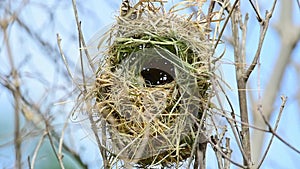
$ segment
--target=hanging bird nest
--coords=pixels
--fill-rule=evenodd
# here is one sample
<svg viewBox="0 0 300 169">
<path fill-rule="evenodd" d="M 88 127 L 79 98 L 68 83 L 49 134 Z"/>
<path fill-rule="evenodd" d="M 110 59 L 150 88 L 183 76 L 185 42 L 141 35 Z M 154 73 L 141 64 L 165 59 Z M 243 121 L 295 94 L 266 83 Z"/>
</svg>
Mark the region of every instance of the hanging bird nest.
<svg viewBox="0 0 300 169">
<path fill-rule="evenodd" d="M 141 13 L 130 14 L 130 17 L 118 17 L 118 21 L 111 27 L 107 34 L 109 36 L 106 42 L 108 46 L 105 51 L 101 65 L 98 69 L 96 76 L 96 84 L 94 90 L 98 115 L 106 122 L 106 133 L 105 140 L 106 149 L 114 159 L 119 159 L 127 163 L 142 167 L 147 167 L 157 165 L 168 166 L 180 163 L 188 158 L 193 157 L 192 150 L 194 145 L 206 140 L 205 123 L 205 111 L 209 109 L 210 83 L 209 61 L 211 44 L 207 37 L 204 26 L 172 13 L 164 13 L 144 8 Z M 98 48 L 103 48 L 103 44 L 99 43 Z"/>
</svg>

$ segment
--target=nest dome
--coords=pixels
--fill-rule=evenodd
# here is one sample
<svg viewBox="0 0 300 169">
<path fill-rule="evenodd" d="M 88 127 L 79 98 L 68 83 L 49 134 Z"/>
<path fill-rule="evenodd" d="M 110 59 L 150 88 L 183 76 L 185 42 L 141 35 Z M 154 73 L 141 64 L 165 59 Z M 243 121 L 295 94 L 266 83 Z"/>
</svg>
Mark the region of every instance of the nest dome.
<svg viewBox="0 0 300 169">
<path fill-rule="evenodd" d="M 208 70 L 211 44 L 207 38 L 203 25 L 188 20 L 182 17 L 172 14 L 151 13 L 149 12 L 133 19 L 120 17 L 107 33 L 106 41 L 102 40 L 98 45 L 98 49 L 102 48 L 105 41 L 107 46 L 104 51 L 103 58 L 96 74 L 96 83 L 94 91 L 98 113 L 106 123 L 106 128 L 109 134 L 106 141 L 107 149 L 113 157 L 143 167 L 159 164 L 165 166 L 180 162 L 192 156 L 193 145 L 205 140 L 205 116 L 203 112 L 207 109 L 208 95 L 210 88 L 210 74 Z"/>
</svg>

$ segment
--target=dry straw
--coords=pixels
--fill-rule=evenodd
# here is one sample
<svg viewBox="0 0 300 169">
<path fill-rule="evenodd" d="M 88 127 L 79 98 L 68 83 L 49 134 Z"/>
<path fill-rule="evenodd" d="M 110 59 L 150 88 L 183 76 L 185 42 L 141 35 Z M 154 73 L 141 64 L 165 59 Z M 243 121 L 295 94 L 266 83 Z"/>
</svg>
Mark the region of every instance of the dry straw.
<svg viewBox="0 0 300 169">
<path fill-rule="evenodd" d="M 156 6 L 152 3 L 141 2 L 122 16 L 118 17 L 116 22 L 107 33 L 108 37 L 100 39 L 98 49 L 105 48 L 96 76 L 96 83 L 93 91 L 96 99 L 97 114 L 100 118 L 98 127 L 102 129 L 102 142 L 109 157 L 110 166 L 116 165 L 119 160 L 126 164 L 140 167 L 180 165 L 181 162 L 194 157 L 193 148 L 204 141 L 206 137 L 205 113 L 209 108 L 208 104 L 211 92 L 209 65 L 211 44 L 205 31 L 205 23 L 194 21 L 189 17 L 178 16 L 175 12 L 164 12 L 163 2 Z"/>
</svg>

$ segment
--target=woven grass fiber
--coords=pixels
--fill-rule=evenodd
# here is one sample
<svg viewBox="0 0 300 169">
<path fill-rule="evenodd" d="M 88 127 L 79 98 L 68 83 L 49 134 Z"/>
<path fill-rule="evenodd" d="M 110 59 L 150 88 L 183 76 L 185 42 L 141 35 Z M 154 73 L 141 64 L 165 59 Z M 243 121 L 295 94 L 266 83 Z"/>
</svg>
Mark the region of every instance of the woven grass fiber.
<svg viewBox="0 0 300 169">
<path fill-rule="evenodd" d="M 107 150 L 113 161 L 122 160 L 126 163 L 141 167 L 147 167 L 156 165 L 167 166 L 177 165 L 189 157 L 193 158 L 192 150 L 194 145 L 200 143 L 206 137 L 205 124 L 205 111 L 209 108 L 208 103 L 211 90 L 209 66 L 211 44 L 207 37 L 204 25 L 173 13 L 165 13 L 157 8 L 144 7 L 133 14 L 132 12 L 123 17 L 118 17 L 116 22 L 106 34 L 106 38 L 102 38 L 98 44 L 98 49 L 104 48 L 103 58 L 96 74 L 96 81 L 93 91 L 96 99 L 97 113 L 106 124 L 105 129 L 107 135 L 103 136 Z"/>
</svg>

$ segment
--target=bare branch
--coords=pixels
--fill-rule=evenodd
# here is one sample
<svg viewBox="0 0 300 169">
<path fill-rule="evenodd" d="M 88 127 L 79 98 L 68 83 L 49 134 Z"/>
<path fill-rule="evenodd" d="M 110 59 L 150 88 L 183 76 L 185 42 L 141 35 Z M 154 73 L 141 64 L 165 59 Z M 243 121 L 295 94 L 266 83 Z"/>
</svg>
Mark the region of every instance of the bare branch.
<svg viewBox="0 0 300 169">
<path fill-rule="evenodd" d="M 102 144 L 98 135 L 97 121 L 94 120 L 94 115 L 91 111 L 88 116 L 89 116 L 89 120 L 91 125 L 91 128 L 94 134 L 96 141 L 98 145 L 99 150 L 101 154 L 104 165 L 104 168 L 110 168 L 107 158 L 106 150 Z M 93 71 L 94 73 L 95 71 L 95 69 L 87 49 L 81 28 L 81 24 L 79 20 L 76 4 L 76 0 L 72 0 L 72 4 L 75 18 L 77 26 L 79 37 L 79 47 L 83 46 L 85 53 L 86 56 Z M 82 50 L 80 47 L 80 57 L 81 61 L 82 75 L 84 82 L 84 89 L 82 93 L 84 97 L 85 98 L 86 98 L 87 92 L 86 88 L 84 71 L 83 66 L 83 61 Z M 87 103 L 87 107 L 90 108 L 93 106 L 88 102 Z"/>
<path fill-rule="evenodd" d="M 64 139 L 65 131 L 68 125 L 68 121 L 71 114 L 70 112 L 68 116 L 69 117 L 67 117 L 62 130 L 61 133 L 61 135 L 59 139 L 58 151 L 57 154 L 58 152 L 58 157 L 60 157 L 59 160 L 62 167 L 63 165 L 61 164 L 63 164 L 62 160 L 63 156 L 62 149 L 63 151 Z"/>
<path fill-rule="evenodd" d="M 68 61 L 67 60 L 65 56 L 61 47 L 61 42 L 62 40 L 60 36 L 59 35 L 58 33 L 57 36 L 57 43 L 59 48 L 60 54 L 62 58 L 68 73 L 71 78 L 71 79 L 76 86 L 79 87 L 79 84 L 76 82 L 74 77 L 69 67 Z"/>
<path fill-rule="evenodd" d="M 62 169 L 64 169 L 65 168 L 62 160 L 63 159 L 63 155 L 58 153 L 56 149 L 55 143 L 54 142 L 53 137 L 51 133 L 51 129 L 52 130 L 48 124 L 47 120 L 46 122 L 45 120 L 46 125 L 46 129 L 48 138 L 49 138 L 50 144 L 55 156 L 58 161 L 61 168 Z"/>
<path fill-rule="evenodd" d="M 72 4 L 75 18 L 78 31 L 79 36 L 80 44 L 82 44 L 84 51 L 88 60 L 89 64 L 91 67 L 94 73 L 95 72 L 94 63 L 93 65 L 92 60 L 90 56 L 86 47 L 86 45 L 85 41 L 83 37 L 83 34 L 81 28 L 81 22 L 79 20 L 78 13 L 76 5 L 76 0 L 72 0 Z M 82 50 L 81 47 L 80 50 Z"/>
<path fill-rule="evenodd" d="M 231 17 L 232 31 L 234 50 L 234 59 L 236 64 L 235 68 L 236 72 L 236 81 L 238 88 L 238 93 L 240 112 L 241 121 L 243 122 L 241 126 L 241 132 L 239 133 L 242 139 L 241 143 L 243 147 L 243 151 L 246 153 L 243 159 L 244 163 L 245 166 L 249 167 L 251 164 L 251 151 L 250 136 L 249 125 L 245 125 L 245 124 L 249 124 L 248 115 L 248 107 L 247 103 L 246 86 L 247 82 L 245 78 L 244 77 L 245 69 L 246 63 L 245 65 L 246 55 L 245 50 L 246 46 L 245 45 L 247 19 L 247 15 L 245 18 L 245 22 L 243 24 L 241 17 L 241 13 L 239 7 L 236 7 L 236 9 L 234 13 Z M 243 35 L 241 40 L 240 42 L 239 31 L 238 27 L 240 26 L 241 27 L 242 35 Z"/>
<path fill-rule="evenodd" d="M 34 169 L 36 159 L 41 146 L 44 140 L 46 135 L 48 134 L 46 130 L 40 139 L 38 143 L 39 144 L 37 144 L 32 157 L 30 169 Z"/>
<path fill-rule="evenodd" d="M 216 151 L 220 151 L 219 152 L 222 156 L 223 157 L 227 160 L 229 160 L 232 164 L 237 166 L 238 167 L 243 168 L 247 169 L 245 168 L 248 168 L 243 165 L 239 164 L 239 163 L 234 161 L 230 159 L 230 157 L 225 154 L 221 149 L 220 147 L 216 145 L 210 140 L 209 141 L 209 142 L 214 149 L 216 149 Z"/>
<path fill-rule="evenodd" d="M 250 3 L 256 14 L 258 21 L 258 22 L 262 22 L 262 18 L 259 11 L 255 6 L 252 0 L 249 0 Z"/>
<path fill-rule="evenodd" d="M 225 112 L 221 100 L 220 96 L 217 94 L 216 96 L 217 100 L 220 104 L 220 108 L 223 114 L 223 115 L 226 119 L 230 126 L 235 138 L 237 144 L 242 155 L 245 160 L 247 156 L 242 144 L 242 139 L 240 134 L 239 136 L 240 131 L 237 128 L 236 122 L 237 122 L 235 118 L 234 117 L 236 116 L 233 116 L 233 118 L 228 117 Z M 249 129 L 249 123 L 246 123 L 242 121 L 241 124 L 248 127 Z M 215 89 L 216 87 L 216 85 L 214 80 L 212 80 L 212 84 Z M 221 89 L 223 90 L 222 87 Z M 227 100 L 227 97 L 226 98 Z"/>
<path fill-rule="evenodd" d="M 14 144 L 15 148 L 16 168 L 22 168 L 22 164 L 21 159 L 22 161 L 21 150 L 21 146 L 22 140 L 20 130 L 20 99 L 21 95 L 19 74 L 15 66 L 14 58 L 12 53 L 8 35 L 7 30 L 8 27 L 11 21 L 10 18 L 8 20 L 4 19 L 0 21 L 0 25 L 3 32 L 5 46 L 8 54 L 8 58 L 11 70 L 10 73 L 12 77 L 13 81 L 14 90 L 12 90 L 12 92 L 14 99 L 14 120 L 15 124 L 14 128 Z"/>
<path fill-rule="evenodd" d="M 278 117 L 276 121 L 274 129 L 273 129 L 268 121 L 268 120 L 265 115 L 264 115 L 262 111 L 260 111 L 261 115 L 262 116 L 265 123 L 268 127 L 269 128 L 269 132 L 272 133 L 272 136 L 262 160 L 261 159 L 261 163 L 260 164 L 259 162 L 260 166 L 263 161 L 265 157 L 264 157 L 267 153 L 267 152 L 271 145 L 273 139 L 273 135 L 274 136 L 284 143 L 286 145 L 297 153 L 300 154 L 300 150 L 299 150 L 290 144 L 282 138 L 276 133 L 281 116 L 286 102 L 287 101 L 287 97 L 282 96 L 281 99 L 282 99 L 282 103 L 280 109 Z"/>
<path fill-rule="evenodd" d="M 294 50 L 295 44 L 299 41 L 300 37 L 300 28 L 294 25 L 292 21 L 292 3 L 294 3 L 290 0 L 280 5 L 281 9 L 279 22 L 275 26 L 281 38 L 280 52 L 278 58 L 274 67 L 273 73 L 268 82 L 265 88 L 263 96 L 261 105 L 259 105 L 258 110 L 260 106 L 262 107 L 262 111 L 268 122 L 271 117 L 273 110 L 273 104 L 279 91 L 284 72 L 290 61 L 290 57 L 293 50 Z M 256 136 L 253 142 L 254 150 L 253 148 L 254 161 L 258 162 L 260 158 L 262 147 L 264 141 L 265 133 L 254 130 L 252 134 Z M 263 120 L 259 113 L 255 113 L 254 116 L 254 125 L 261 127 L 267 127 Z M 266 18 L 271 17 L 272 13 L 271 12 L 275 9 L 276 0 L 275 0 L 272 7 L 271 11 L 266 13 Z M 291 31 L 285 31 L 289 29 Z"/>
<path fill-rule="evenodd" d="M 214 55 L 217 45 L 218 45 L 221 38 L 223 34 L 228 23 L 230 18 L 232 17 L 230 16 L 234 13 L 233 12 L 239 1 L 240 0 L 235 0 L 234 4 L 233 5 L 230 9 L 230 11 L 224 23 L 224 24 L 223 28 L 222 28 L 217 40 L 215 43 L 213 50 L 212 56 L 213 55 Z M 222 58 L 220 57 L 212 61 L 214 63 L 220 59 Z"/>
<path fill-rule="evenodd" d="M 225 142 L 226 148 L 226 153 L 229 159 L 231 158 L 232 151 L 230 147 L 230 138 L 225 138 L 226 144 Z M 224 169 L 230 169 L 230 160 L 226 159 L 224 159 Z"/>
<path fill-rule="evenodd" d="M 278 127 L 282 114 L 284 108 L 287 100 L 287 97 L 282 96 L 281 99 L 282 99 L 282 103 L 280 109 L 275 125 L 274 130 L 273 128 L 274 133 L 275 133 Z M 264 161 L 268 153 L 274 138 L 274 134 L 272 135 L 266 150 L 263 156 L 262 157 L 261 161 L 258 164 L 258 168 L 260 168 L 260 167 Z M 263 118 L 266 124 L 271 128 L 271 127 L 266 118 L 263 116 L 265 118 Z"/>
<path fill-rule="evenodd" d="M 300 154 L 300 150 L 293 146 L 281 137 L 271 129 L 270 128 L 270 132 L 283 143 L 291 149 L 297 153 Z"/>
<path fill-rule="evenodd" d="M 267 30 L 268 30 L 269 22 L 273 14 L 276 4 L 277 0 L 275 0 L 273 4 L 273 6 L 270 12 L 267 12 L 266 16 L 264 20 L 261 20 L 261 23 L 259 41 L 258 45 L 254 59 L 253 59 L 251 64 L 245 74 L 245 80 L 247 81 L 255 67 L 256 66 L 260 56 L 261 51 L 265 37 Z M 251 3 L 251 0 L 250 1 Z"/>
</svg>

